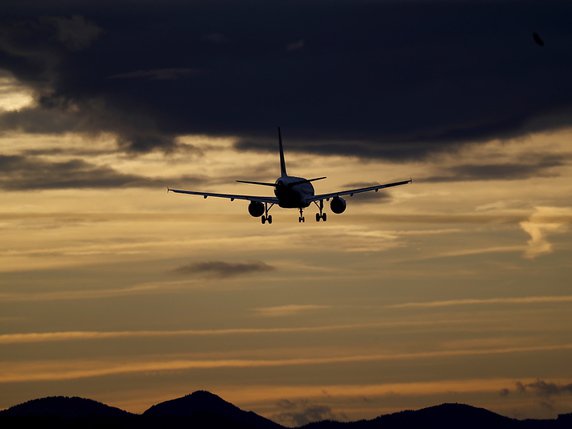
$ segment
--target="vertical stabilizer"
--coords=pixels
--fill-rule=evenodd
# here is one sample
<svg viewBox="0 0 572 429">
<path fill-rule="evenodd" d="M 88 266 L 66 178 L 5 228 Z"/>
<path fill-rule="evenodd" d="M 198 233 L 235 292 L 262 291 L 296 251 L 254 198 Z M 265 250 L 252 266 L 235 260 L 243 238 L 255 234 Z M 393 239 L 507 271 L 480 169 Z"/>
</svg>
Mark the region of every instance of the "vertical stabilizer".
<svg viewBox="0 0 572 429">
<path fill-rule="evenodd" d="M 280 127 L 278 127 L 279 146 L 280 156 L 281 177 L 287 176 L 286 166 L 285 161 L 283 149 L 281 133 Z"/>
</svg>

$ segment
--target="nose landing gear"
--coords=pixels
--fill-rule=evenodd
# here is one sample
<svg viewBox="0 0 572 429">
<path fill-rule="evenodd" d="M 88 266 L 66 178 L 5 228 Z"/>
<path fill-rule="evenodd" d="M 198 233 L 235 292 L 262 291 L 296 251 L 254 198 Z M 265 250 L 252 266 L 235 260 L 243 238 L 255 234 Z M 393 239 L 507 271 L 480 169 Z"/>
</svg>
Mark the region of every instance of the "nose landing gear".
<svg viewBox="0 0 572 429">
<path fill-rule="evenodd" d="M 303 209 L 301 208 L 299 209 L 300 215 L 298 219 L 299 223 L 305 222 L 305 217 L 303 215 Z"/>
</svg>

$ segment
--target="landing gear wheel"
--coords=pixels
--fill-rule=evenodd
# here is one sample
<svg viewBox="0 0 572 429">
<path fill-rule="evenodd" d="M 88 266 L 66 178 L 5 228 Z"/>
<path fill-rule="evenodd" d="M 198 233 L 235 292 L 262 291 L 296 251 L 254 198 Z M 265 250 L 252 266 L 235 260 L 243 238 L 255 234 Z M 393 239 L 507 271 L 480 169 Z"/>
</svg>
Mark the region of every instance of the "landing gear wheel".
<svg viewBox="0 0 572 429">
<path fill-rule="evenodd" d="M 328 214 L 324 213 L 322 215 L 322 219 L 325 223 L 327 220 L 327 215 Z"/>
<path fill-rule="evenodd" d="M 302 219 L 302 222 L 305 222 L 305 217 L 300 218 Z"/>
<path fill-rule="evenodd" d="M 299 208 L 299 214 L 300 212 L 299 219 L 299 223 L 304 222 L 305 222 L 305 219 L 303 215 L 303 208 Z"/>
<path fill-rule="evenodd" d="M 264 216 L 261 216 L 261 223 L 264 224 L 266 223 L 266 216 L 262 215 Z"/>
<path fill-rule="evenodd" d="M 268 224 L 272 224 L 272 215 L 268 215 L 267 219 L 268 223 Z"/>
<path fill-rule="evenodd" d="M 319 213 L 316 213 L 316 222 L 319 222 L 321 219 L 321 217 Z"/>
</svg>

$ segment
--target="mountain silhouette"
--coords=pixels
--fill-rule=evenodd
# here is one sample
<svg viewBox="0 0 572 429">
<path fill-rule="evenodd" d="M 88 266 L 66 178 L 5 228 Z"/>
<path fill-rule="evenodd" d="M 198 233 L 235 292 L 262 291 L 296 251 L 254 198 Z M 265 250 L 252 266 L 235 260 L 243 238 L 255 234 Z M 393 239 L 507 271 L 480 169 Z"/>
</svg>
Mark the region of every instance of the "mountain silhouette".
<svg viewBox="0 0 572 429">
<path fill-rule="evenodd" d="M 189 395 L 154 405 L 139 416 L 92 400 L 75 397 L 50 397 L 32 400 L 12 407 L 0 412 L 0 427 L 4 429 L 34 427 L 78 428 L 137 429 L 157 428 L 174 429 L 182 428 L 189 429 L 285 429 L 281 425 L 250 411 L 244 411 L 216 395 L 206 391 L 197 391 Z M 404 429 L 413 428 L 436 429 L 482 429 L 572 429 L 572 414 L 564 414 L 550 420 L 519 420 L 506 417 L 484 409 L 462 404 L 449 403 L 412 411 L 410 410 L 380 416 L 373 419 L 348 422 L 322 421 L 304 425 L 303 429 Z"/>
<path fill-rule="evenodd" d="M 371 420 L 363 420 L 352 423 L 352 429 L 392 429 L 408 427 L 431 429 L 445 429 L 452 428 L 475 429 L 479 428 L 494 429 L 504 429 L 521 428 L 521 421 L 502 416 L 482 408 L 478 408 L 463 404 L 449 404 L 449 403 L 413 411 L 409 410 L 380 416 Z M 303 427 L 306 429 L 330 429 L 348 427 L 345 423 L 329 421 L 312 423 Z"/>
<path fill-rule="evenodd" d="M 194 427 L 232 428 L 271 429 L 277 429 L 282 428 L 282 426 L 255 413 L 250 411 L 244 411 L 216 395 L 206 391 L 197 391 L 189 395 L 176 399 L 160 403 L 151 407 L 143 413 L 143 417 L 151 417 L 155 419 L 165 417 L 176 418 L 180 419 L 185 418 L 193 423 Z"/>
<path fill-rule="evenodd" d="M 114 417 L 125 417 L 134 415 L 126 411 L 89 399 L 74 397 L 55 396 L 31 400 L 0 412 L 0 417 L 21 417 L 25 416 L 30 417 L 49 417 L 70 418 L 93 417 L 103 417 L 107 418 Z"/>
</svg>

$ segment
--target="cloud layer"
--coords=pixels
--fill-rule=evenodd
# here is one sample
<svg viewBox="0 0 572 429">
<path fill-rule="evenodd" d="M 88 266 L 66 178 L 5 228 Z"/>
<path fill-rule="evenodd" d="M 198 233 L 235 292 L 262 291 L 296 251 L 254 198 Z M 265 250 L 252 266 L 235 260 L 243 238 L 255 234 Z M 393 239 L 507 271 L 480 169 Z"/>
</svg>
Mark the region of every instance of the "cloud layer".
<svg viewBox="0 0 572 429">
<path fill-rule="evenodd" d="M 135 20 L 129 4 L 75 2 L 73 10 L 60 1 L 51 0 L 36 4 L 8 1 L 0 35 L 0 67 L 13 73 L 18 80 L 35 91 L 38 106 L 0 116 L 1 127 L 36 132 L 80 131 L 86 133 L 113 132 L 125 149 L 173 148 L 177 134 L 196 133 L 240 136 L 240 147 L 265 150 L 271 148 L 272 126 L 283 124 L 292 149 L 315 152 L 412 159 L 467 142 L 521 135 L 532 130 L 550 129 L 569 124 L 572 104 L 572 58 L 568 50 L 572 37 L 565 17 L 572 13 L 572 5 L 565 1 L 537 2 L 495 1 L 434 2 L 346 1 L 287 2 L 276 12 L 276 4 L 257 0 L 245 4 L 233 2 L 139 2 Z M 547 45 L 540 49 L 531 39 L 532 31 L 540 31 Z"/>
<path fill-rule="evenodd" d="M 0 155 L 0 189 L 14 191 L 57 189 L 111 188 L 122 187 L 152 187 L 167 186 L 170 182 L 165 179 L 155 179 L 138 175 L 121 173 L 110 167 L 94 165 L 80 159 L 75 159 L 64 161 L 48 161 L 32 156 L 10 155 Z M 185 181 L 197 183 L 196 179 L 186 177 Z"/>
</svg>

